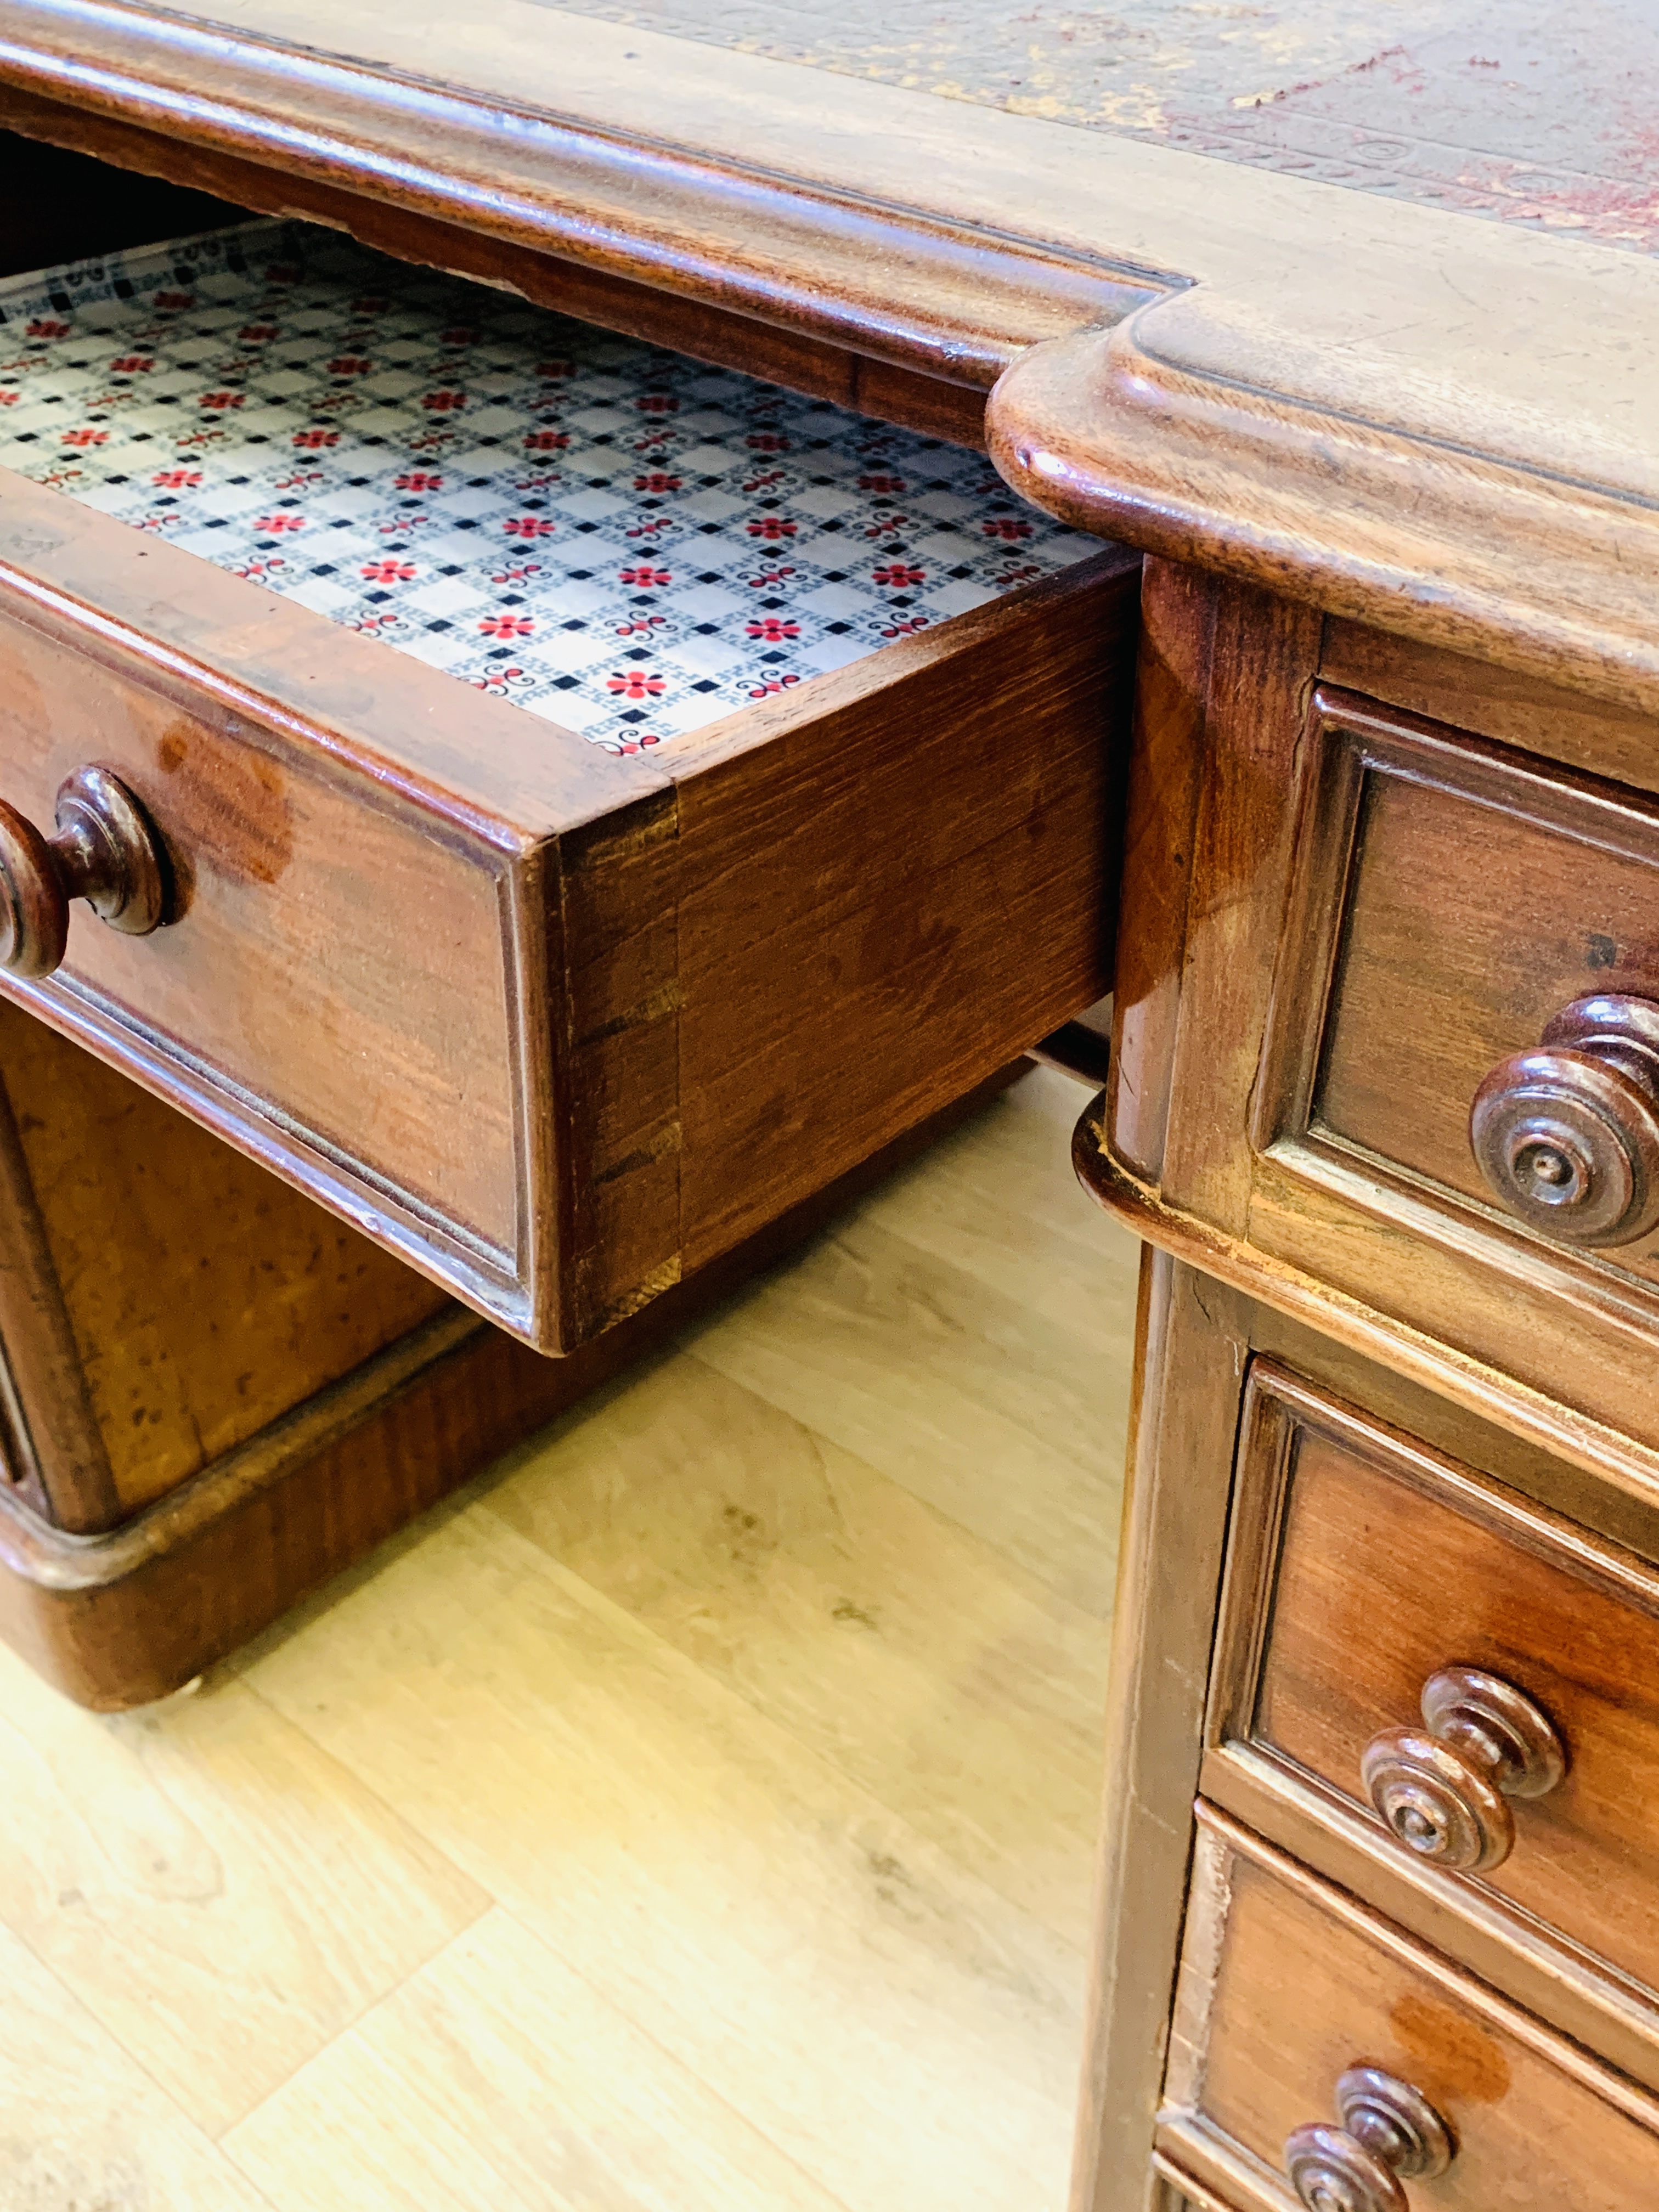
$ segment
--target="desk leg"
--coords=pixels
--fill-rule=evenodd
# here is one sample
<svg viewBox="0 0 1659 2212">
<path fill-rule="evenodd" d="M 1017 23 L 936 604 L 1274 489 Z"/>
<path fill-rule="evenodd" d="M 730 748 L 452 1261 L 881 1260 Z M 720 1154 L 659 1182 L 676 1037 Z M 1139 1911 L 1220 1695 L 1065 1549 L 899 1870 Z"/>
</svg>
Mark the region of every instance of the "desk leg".
<svg viewBox="0 0 1659 2212">
<path fill-rule="evenodd" d="M 1107 1776 L 1081 2104 L 1074 2158 L 1072 2212 L 1141 2212 L 1170 2201 L 1151 2164 L 1188 1882 L 1192 1827 L 1246 1338 L 1241 1303 L 1224 1287 L 1147 1247 L 1143 1253 L 1137 1344 L 1137 1384 L 1115 1618 L 1107 1743 Z"/>
</svg>

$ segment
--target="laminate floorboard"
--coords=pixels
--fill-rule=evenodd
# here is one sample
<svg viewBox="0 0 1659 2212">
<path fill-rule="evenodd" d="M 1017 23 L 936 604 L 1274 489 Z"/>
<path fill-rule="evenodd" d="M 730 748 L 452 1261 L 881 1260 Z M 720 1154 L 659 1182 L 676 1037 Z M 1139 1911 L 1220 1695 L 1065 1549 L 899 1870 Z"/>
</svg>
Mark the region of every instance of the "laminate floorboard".
<svg viewBox="0 0 1659 2212">
<path fill-rule="evenodd" d="M 77 1714 L 9 1665 L 0 1675 L 0 1955 L 16 1952 L 27 2005 L 0 2064 L 0 2203 L 29 2212 L 270 2206 L 276 2212 L 1060 2212 L 1078 2069 L 1110 1588 L 1132 1353 L 1135 1249 L 1074 1190 L 1066 1146 L 1085 1094 L 1046 1070 L 1027 1079 L 672 1348 L 588 1402 L 283 1622 L 189 1698 L 112 1722 Z M 83 2060 L 36 2063 L 53 2038 Z"/>
<path fill-rule="evenodd" d="M 363 2207 L 416 2206 L 432 2212 L 565 2212 L 565 2208 L 628 2208 L 628 2212 L 837 2212 L 834 2202 L 582 1981 L 556 1953 L 500 1911 L 467 1931 L 298 2075 L 227 2139 L 228 2147 L 278 2205 L 316 2212 L 363 2212 Z"/>
<path fill-rule="evenodd" d="M 619 1399 L 572 1423 L 557 1447 L 557 1475 L 539 1453 L 490 1493 L 487 1506 L 864 1787 L 921 1833 L 1080 1950 L 1086 1938 L 1091 1842 L 1097 1817 L 1103 1714 L 1099 1663 L 1102 1625 L 847 1449 L 684 1352 L 634 1381 Z"/>
</svg>

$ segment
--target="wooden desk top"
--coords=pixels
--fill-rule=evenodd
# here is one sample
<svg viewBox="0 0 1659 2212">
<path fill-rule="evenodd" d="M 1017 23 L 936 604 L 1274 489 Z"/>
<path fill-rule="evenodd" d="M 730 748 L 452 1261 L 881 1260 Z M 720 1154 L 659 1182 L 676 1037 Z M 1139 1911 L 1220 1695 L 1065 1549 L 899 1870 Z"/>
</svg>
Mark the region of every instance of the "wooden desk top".
<svg viewBox="0 0 1659 2212">
<path fill-rule="evenodd" d="M 1334 15 L 1309 1 L 1200 26 L 1163 0 L 1140 0 L 1109 19 L 979 9 L 967 31 L 939 31 L 915 1 L 840 11 L 831 30 L 767 0 L 655 0 L 652 28 L 502 0 L 459 14 L 445 0 L 190 0 L 169 13 L 98 0 L 0 0 L 0 118 L 47 137 L 65 108 L 307 175 L 975 386 L 1005 376 L 991 410 L 994 452 L 1022 490 L 1067 518 L 1172 556 L 1219 566 L 1346 614 L 1648 709 L 1659 708 L 1659 268 L 1649 254 L 1657 158 L 1634 94 L 1659 42 L 1650 8 L 1581 6 L 1553 52 L 1544 21 L 1443 0 Z"/>
</svg>

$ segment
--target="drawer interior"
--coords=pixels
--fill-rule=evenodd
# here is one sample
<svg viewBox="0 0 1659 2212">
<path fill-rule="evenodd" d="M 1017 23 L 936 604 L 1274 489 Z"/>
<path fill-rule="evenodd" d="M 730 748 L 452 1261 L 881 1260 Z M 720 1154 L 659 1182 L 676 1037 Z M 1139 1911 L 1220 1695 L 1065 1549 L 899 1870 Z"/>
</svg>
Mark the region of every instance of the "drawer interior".
<svg viewBox="0 0 1659 2212">
<path fill-rule="evenodd" d="M 1093 543 L 1024 507 L 981 455 L 384 257 L 336 234 L 301 223 L 261 221 L 6 281 L 0 299 L 0 464 L 625 756 L 652 749 L 1075 562 Z"/>
<path fill-rule="evenodd" d="M 1121 765 L 1136 644 L 1139 561 L 1025 510 L 975 451 L 591 327 L 301 225 L 264 221 L 7 281 L 0 306 L 0 793 L 40 823 L 67 774 L 95 759 L 126 780 L 158 827 L 181 890 L 173 926 L 127 939 L 78 911 L 57 975 L 2 988 L 541 1349 L 569 1351 L 757 1234 L 984 1079 L 1109 988 Z"/>
</svg>

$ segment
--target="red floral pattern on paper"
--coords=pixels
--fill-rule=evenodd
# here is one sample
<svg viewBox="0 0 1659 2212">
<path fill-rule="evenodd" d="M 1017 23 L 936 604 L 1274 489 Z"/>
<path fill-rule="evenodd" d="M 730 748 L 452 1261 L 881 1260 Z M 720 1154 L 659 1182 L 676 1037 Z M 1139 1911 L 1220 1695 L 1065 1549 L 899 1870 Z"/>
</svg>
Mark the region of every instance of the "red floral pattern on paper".
<svg viewBox="0 0 1659 2212">
<path fill-rule="evenodd" d="M 389 260 L 302 224 L 256 223 L 0 287 L 0 460 L 106 512 L 623 755 L 637 756 L 750 702 L 765 701 L 1084 556 L 1090 544 L 1019 505 L 978 455 Z"/>
</svg>

